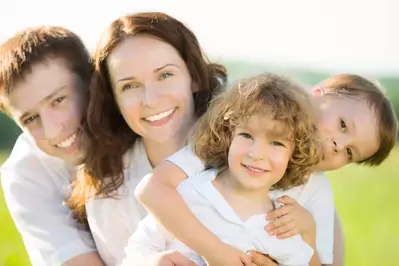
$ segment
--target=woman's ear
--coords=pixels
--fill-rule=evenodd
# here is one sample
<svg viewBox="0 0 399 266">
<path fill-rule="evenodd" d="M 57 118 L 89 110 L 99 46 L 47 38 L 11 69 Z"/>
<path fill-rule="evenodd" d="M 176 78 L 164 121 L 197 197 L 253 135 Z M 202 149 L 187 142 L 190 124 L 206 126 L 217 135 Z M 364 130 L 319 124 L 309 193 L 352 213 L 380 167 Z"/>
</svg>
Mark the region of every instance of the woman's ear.
<svg viewBox="0 0 399 266">
<path fill-rule="evenodd" d="M 197 83 L 193 81 L 192 82 L 191 88 L 193 93 L 198 92 L 199 91 L 199 87 Z"/>
</svg>

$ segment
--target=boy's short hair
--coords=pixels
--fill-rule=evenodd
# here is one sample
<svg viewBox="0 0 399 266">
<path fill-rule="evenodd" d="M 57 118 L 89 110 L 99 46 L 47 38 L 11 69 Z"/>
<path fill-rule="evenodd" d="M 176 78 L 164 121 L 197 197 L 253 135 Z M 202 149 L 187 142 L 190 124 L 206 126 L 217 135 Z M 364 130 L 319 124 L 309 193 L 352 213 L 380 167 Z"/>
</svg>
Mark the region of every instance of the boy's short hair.
<svg viewBox="0 0 399 266">
<path fill-rule="evenodd" d="M 320 84 L 321 88 L 326 94 L 326 96 L 333 95 L 342 95 L 347 96 L 353 99 L 366 101 L 376 116 L 378 128 L 379 148 L 373 155 L 366 159 L 356 163 L 371 166 L 378 166 L 387 158 L 391 151 L 395 146 L 398 134 L 398 121 L 392 103 L 385 94 L 385 90 L 381 85 L 358 75 L 350 74 L 338 74 L 327 79 Z"/>
<path fill-rule="evenodd" d="M 90 55 L 80 38 L 74 33 L 62 27 L 48 26 L 42 26 L 40 27 L 28 28 L 19 32 L 5 42 L 0 47 L 0 111 L 7 113 L 7 108 L 1 100 L 2 97 L 6 97 L 12 91 L 14 86 L 23 79 L 30 72 L 35 64 L 42 63 L 51 58 L 59 58 L 64 60 L 67 65 L 81 80 L 85 84 L 89 84 L 92 72 L 92 64 Z"/>
<path fill-rule="evenodd" d="M 318 151 L 319 144 L 316 137 L 317 132 L 315 124 L 315 110 L 309 95 L 302 87 L 279 75 L 267 73 L 240 80 L 235 86 L 218 94 L 211 102 L 207 112 L 200 118 L 190 140 L 195 153 L 202 159 L 207 167 L 222 169 L 228 167 L 228 153 L 232 138 L 232 134 L 236 126 L 243 123 L 253 115 L 261 114 L 268 118 L 282 122 L 288 132 L 292 133 L 292 140 L 294 144 L 294 149 L 286 171 L 281 180 L 274 185 L 271 189 L 287 189 L 304 183 L 306 177 L 310 172 L 312 166 L 318 163 L 320 159 Z"/>
</svg>

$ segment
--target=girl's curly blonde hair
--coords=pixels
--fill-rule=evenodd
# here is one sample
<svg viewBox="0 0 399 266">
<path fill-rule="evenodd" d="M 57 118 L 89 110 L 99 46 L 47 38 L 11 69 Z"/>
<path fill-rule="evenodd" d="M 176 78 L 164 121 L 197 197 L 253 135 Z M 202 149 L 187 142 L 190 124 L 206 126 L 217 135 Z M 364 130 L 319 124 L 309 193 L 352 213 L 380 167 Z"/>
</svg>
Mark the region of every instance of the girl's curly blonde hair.
<svg viewBox="0 0 399 266">
<path fill-rule="evenodd" d="M 228 155 L 234 130 L 237 125 L 245 122 L 253 115 L 260 114 L 283 123 L 287 131 L 291 133 L 294 144 L 294 149 L 285 174 L 280 181 L 275 184 L 271 189 L 286 189 L 303 184 L 307 175 L 311 172 L 311 167 L 319 162 L 318 143 L 316 136 L 315 117 L 315 110 L 308 94 L 302 87 L 282 76 L 268 73 L 255 76 L 240 80 L 236 85 L 219 93 L 211 102 L 207 111 L 199 120 L 190 138 L 194 151 L 205 163 L 207 167 L 222 169 L 228 167 Z"/>
</svg>

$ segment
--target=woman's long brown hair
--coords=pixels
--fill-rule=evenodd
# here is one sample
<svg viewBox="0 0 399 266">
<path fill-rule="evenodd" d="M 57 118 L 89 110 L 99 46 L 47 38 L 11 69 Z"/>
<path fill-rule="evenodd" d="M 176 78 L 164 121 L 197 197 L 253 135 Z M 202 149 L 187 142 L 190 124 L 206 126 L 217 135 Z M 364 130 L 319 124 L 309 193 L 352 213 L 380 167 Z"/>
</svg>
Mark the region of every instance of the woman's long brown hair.
<svg viewBox="0 0 399 266">
<path fill-rule="evenodd" d="M 195 35 L 182 23 L 174 18 L 163 13 L 152 12 L 150 13 L 137 13 L 121 17 L 113 22 L 102 36 L 94 56 L 95 70 L 89 91 L 89 102 L 86 119 L 83 124 L 84 142 L 87 148 L 87 153 L 83 172 L 79 173 L 77 179 L 73 185 L 72 194 L 68 202 L 79 222 L 86 223 L 85 203 L 88 196 L 111 196 L 124 182 L 123 170 L 124 166 L 122 160 L 123 156 L 133 145 L 138 136 L 128 126 L 120 112 L 113 95 L 107 65 L 107 59 L 116 46 L 128 38 L 142 34 L 156 38 L 173 46 L 177 51 L 186 64 L 194 84 L 199 87 L 199 91 L 193 94 L 195 109 L 195 114 L 198 118 L 205 112 L 214 92 L 225 86 L 227 79 L 226 69 L 221 65 L 210 63 L 202 51 Z"/>
</svg>

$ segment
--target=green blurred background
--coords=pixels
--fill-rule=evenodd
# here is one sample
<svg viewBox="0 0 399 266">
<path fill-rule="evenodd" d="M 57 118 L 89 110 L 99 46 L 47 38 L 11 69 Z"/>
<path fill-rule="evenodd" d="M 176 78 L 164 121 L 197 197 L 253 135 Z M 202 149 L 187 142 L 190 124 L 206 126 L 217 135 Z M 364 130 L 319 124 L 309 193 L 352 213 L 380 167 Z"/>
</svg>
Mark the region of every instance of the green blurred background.
<svg viewBox="0 0 399 266">
<path fill-rule="evenodd" d="M 342 220 L 345 237 L 345 265 L 374 266 L 378 265 L 389 266 L 399 265 L 399 214 L 398 208 L 399 204 L 399 147 L 397 147 L 387 161 L 377 168 L 367 168 L 353 165 L 328 173 L 334 191 L 336 207 Z M 1 192 L 0 193 L 0 264 L 5 266 L 30 265 L 21 238 L 16 230 L 10 217 Z M 288 75 L 305 84 L 312 85 L 334 73 L 329 73 L 313 71 L 308 71 L 301 69 L 289 69 L 256 63 L 230 60 L 222 62 L 226 64 L 231 78 L 235 79 L 240 77 L 265 71 L 271 71 Z M 8 155 L 20 131 L 9 119 L 1 114 L 0 119 L 0 163 L 2 163 Z M 377 79 L 385 87 L 390 98 L 394 102 L 397 114 L 399 114 L 399 76 L 368 76 L 368 78 Z"/>
</svg>

